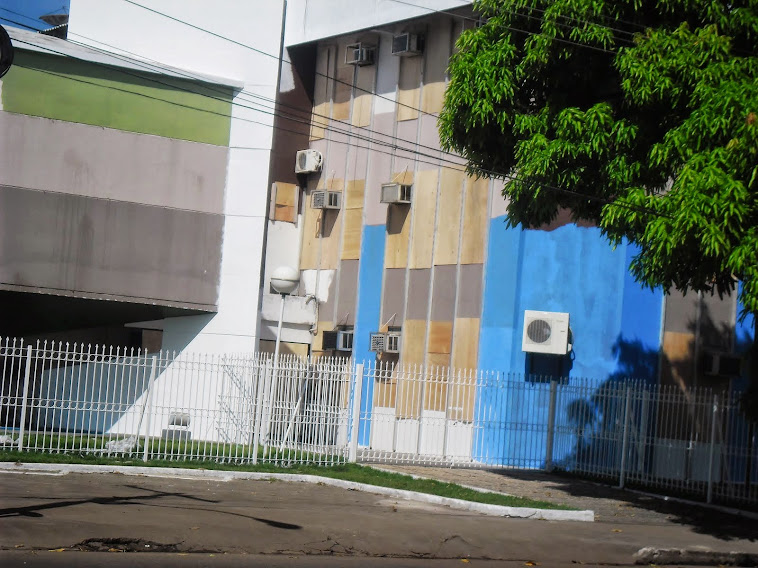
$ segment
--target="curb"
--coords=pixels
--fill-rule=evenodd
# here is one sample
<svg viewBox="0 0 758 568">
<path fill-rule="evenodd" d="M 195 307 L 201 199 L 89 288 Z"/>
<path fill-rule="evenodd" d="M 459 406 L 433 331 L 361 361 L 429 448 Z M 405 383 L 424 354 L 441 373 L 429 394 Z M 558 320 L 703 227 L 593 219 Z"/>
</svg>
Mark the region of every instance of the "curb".
<svg viewBox="0 0 758 568">
<path fill-rule="evenodd" d="M 196 469 L 73 464 L 29 464 L 6 462 L 0 464 L 0 472 L 32 474 L 64 475 L 68 473 L 112 473 L 153 477 L 169 477 L 175 479 L 213 480 L 225 482 L 235 480 L 274 480 L 318 484 L 382 495 L 394 498 L 446 506 L 454 509 L 475 512 L 491 516 L 559 521 L 594 522 L 594 512 L 590 510 L 580 511 L 555 510 L 504 506 L 472 502 L 463 500 L 336 479 L 311 475 L 270 473 L 242 472 Z"/>
<path fill-rule="evenodd" d="M 758 554 L 739 552 L 718 552 L 710 550 L 684 549 L 662 549 L 647 547 L 639 550 L 634 556 L 635 563 L 639 565 L 678 565 L 701 566 L 742 566 L 747 567 L 758 566 Z"/>
</svg>

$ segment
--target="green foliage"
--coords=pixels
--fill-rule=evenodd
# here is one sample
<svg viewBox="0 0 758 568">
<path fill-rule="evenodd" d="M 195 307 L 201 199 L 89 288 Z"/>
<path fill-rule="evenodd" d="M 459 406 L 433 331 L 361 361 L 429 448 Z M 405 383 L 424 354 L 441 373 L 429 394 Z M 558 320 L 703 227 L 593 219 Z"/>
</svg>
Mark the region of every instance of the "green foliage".
<svg viewBox="0 0 758 568">
<path fill-rule="evenodd" d="M 731 294 L 739 280 L 743 315 L 758 313 L 758 1 L 650 0 L 478 0 L 474 6 L 484 17 L 483 25 L 463 32 L 450 63 L 450 82 L 439 122 L 443 148 L 462 154 L 472 174 L 504 178 L 510 225 L 537 226 L 552 221 L 562 209 L 570 209 L 575 220 L 588 220 L 597 224 L 613 245 L 626 239 L 640 248 L 630 267 L 635 278 L 649 286 Z"/>
</svg>

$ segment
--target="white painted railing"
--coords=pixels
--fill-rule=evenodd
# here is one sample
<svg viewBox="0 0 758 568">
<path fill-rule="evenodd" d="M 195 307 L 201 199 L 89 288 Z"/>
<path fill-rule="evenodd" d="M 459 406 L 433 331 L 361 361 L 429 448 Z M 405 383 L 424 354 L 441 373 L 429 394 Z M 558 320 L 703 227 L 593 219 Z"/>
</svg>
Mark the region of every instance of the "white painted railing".
<svg viewBox="0 0 758 568">
<path fill-rule="evenodd" d="M 631 381 L 541 377 L 418 366 L 356 364 L 345 358 L 323 358 L 313 361 L 283 355 L 275 364 L 270 354 L 182 355 L 59 343 L 24 344 L 20 339 L 1 339 L 0 350 L 0 449 L 120 456 L 146 459 L 335 464 L 347 461 L 428 464 L 463 467 L 499 467 L 562 470 L 619 484 L 731 503 L 758 503 L 758 428 L 744 421 L 735 393 L 645 384 Z"/>
</svg>

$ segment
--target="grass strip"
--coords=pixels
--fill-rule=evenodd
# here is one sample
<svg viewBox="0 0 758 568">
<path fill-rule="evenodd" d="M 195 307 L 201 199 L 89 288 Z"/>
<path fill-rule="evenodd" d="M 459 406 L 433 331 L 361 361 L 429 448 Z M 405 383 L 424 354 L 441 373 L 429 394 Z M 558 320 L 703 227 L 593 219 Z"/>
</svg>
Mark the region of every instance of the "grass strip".
<svg viewBox="0 0 758 568">
<path fill-rule="evenodd" d="M 222 471 L 235 471 L 313 475 L 396 489 L 405 490 L 474 502 L 513 507 L 525 507 L 541 509 L 574 510 L 570 507 L 554 503 L 494 493 L 481 492 L 454 484 L 428 479 L 419 479 L 403 474 L 388 472 L 355 464 L 343 464 L 327 466 L 320 466 L 294 463 L 289 465 L 261 464 L 255 465 L 224 462 L 191 460 L 150 460 L 146 462 L 139 459 L 117 459 L 94 455 L 82 455 L 55 453 L 21 452 L 0 450 L 0 461 L 27 463 L 54 463 L 133 466 L 144 467 L 168 467 Z"/>
</svg>

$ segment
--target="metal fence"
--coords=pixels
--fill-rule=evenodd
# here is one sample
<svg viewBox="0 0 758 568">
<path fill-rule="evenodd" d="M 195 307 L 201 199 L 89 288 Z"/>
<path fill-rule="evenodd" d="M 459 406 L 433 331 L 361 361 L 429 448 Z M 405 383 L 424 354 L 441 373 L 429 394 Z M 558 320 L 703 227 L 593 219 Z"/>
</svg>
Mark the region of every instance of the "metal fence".
<svg viewBox="0 0 758 568">
<path fill-rule="evenodd" d="M 600 380 L 544 377 L 477 371 L 456 371 L 446 368 L 415 366 L 374 365 L 366 367 L 363 380 L 359 430 L 359 460 L 391 463 L 408 463 L 468 467 L 504 467 L 552 470 L 558 469 L 624 486 L 630 485 L 715 501 L 758 504 L 758 428 L 743 418 L 736 393 L 646 384 L 629 380 Z"/>
<path fill-rule="evenodd" d="M 275 366 L 271 355 L 261 354 L 211 356 L 156 353 L 88 345 L 70 345 L 62 343 L 23 344 L 21 340 L 0 340 L 0 448 L 36 451 L 172 460 L 200 459 L 241 463 L 341 463 L 347 459 L 348 404 L 350 399 L 350 362 L 326 360 L 311 364 L 293 356 L 281 356 Z"/>
<path fill-rule="evenodd" d="M 0 449 L 84 454 L 142 459 L 227 461 L 237 463 L 304 463 L 335 464 L 347 461 L 407 463 L 483 468 L 502 467 L 552 470 L 556 468 L 587 477 L 721 502 L 758 504 L 758 427 L 745 421 L 733 393 L 614 380 L 560 379 L 423 366 L 355 365 L 350 359 L 324 358 L 312 361 L 284 355 L 275 363 L 270 354 L 210 355 L 179 355 L 60 343 L 25 344 L 20 340 L 0 339 Z"/>
</svg>

